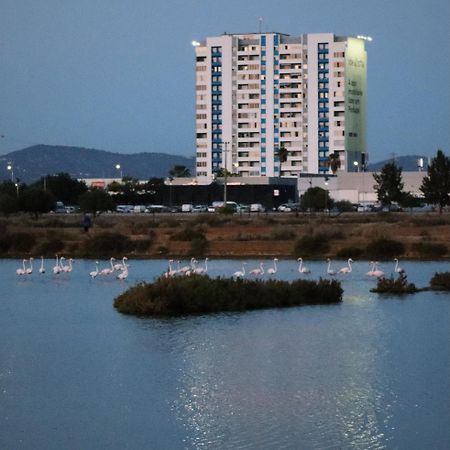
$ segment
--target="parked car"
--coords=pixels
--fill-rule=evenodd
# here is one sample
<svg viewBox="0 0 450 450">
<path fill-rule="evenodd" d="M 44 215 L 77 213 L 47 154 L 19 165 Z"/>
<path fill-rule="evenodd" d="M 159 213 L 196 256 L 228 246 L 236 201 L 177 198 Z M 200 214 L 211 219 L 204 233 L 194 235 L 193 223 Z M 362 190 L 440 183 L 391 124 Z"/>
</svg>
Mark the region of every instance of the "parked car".
<svg viewBox="0 0 450 450">
<path fill-rule="evenodd" d="M 191 204 L 182 204 L 181 208 L 181 212 L 187 213 L 188 212 L 192 212 L 193 208 L 193 205 Z"/>
<path fill-rule="evenodd" d="M 254 203 L 250 205 L 250 212 L 265 212 L 265 208 L 262 204 L 258 203 Z"/>
<path fill-rule="evenodd" d="M 208 206 L 206 205 L 195 205 L 192 210 L 192 212 L 197 213 L 207 212 L 208 210 Z"/>
<path fill-rule="evenodd" d="M 276 209 L 280 212 L 287 212 L 298 211 L 299 207 L 299 205 L 295 203 L 284 203 L 286 204 L 282 204 Z"/>
</svg>

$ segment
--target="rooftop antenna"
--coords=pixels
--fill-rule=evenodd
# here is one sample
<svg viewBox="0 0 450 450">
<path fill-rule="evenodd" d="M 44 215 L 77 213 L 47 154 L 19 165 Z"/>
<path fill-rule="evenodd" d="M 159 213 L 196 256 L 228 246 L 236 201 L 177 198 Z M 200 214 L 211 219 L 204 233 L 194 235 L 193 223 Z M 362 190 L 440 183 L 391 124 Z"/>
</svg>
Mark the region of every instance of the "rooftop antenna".
<svg viewBox="0 0 450 450">
<path fill-rule="evenodd" d="M 262 31 L 262 24 L 264 19 L 263 17 L 259 17 L 258 19 L 259 23 L 259 32 L 261 35 Z"/>
</svg>

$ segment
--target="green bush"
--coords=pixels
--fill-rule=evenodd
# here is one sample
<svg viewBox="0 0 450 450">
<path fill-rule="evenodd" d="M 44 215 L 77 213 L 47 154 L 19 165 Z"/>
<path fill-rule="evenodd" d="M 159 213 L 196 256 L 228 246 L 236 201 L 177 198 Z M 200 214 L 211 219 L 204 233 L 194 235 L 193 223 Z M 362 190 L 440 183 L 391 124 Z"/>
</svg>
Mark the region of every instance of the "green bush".
<svg viewBox="0 0 450 450">
<path fill-rule="evenodd" d="M 441 290 L 450 291 L 450 272 L 443 272 L 441 273 L 435 273 L 430 282 L 430 285 L 432 289 L 437 290 Z"/>
<path fill-rule="evenodd" d="M 385 238 L 379 238 L 371 241 L 367 246 L 365 252 L 367 257 L 371 259 L 390 259 L 401 255 L 405 252 L 405 248 L 402 242 L 397 241 Z"/>
<path fill-rule="evenodd" d="M 379 278 L 377 284 L 376 288 L 370 290 L 372 292 L 380 293 L 401 294 L 414 293 L 418 291 L 417 287 L 412 283 L 408 283 L 406 273 L 402 272 L 398 276 L 395 280 L 394 277 L 388 278 Z"/>
<path fill-rule="evenodd" d="M 94 236 L 90 239 L 86 240 L 84 248 L 86 254 L 92 256 L 105 256 L 107 257 L 113 254 L 121 254 L 129 252 L 133 249 L 133 245 L 128 237 L 119 233 L 105 232 Z"/>
<path fill-rule="evenodd" d="M 328 252 L 330 248 L 329 239 L 327 235 L 320 233 L 322 234 L 310 235 L 306 235 L 297 240 L 295 244 L 294 251 L 294 257 L 303 256 L 310 256 L 324 254 Z"/>
<path fill-rule="evenodd" d="M 322 304 L 334 304 L 342 301 L 343 291 L 339 282 L 335 280 L 322 280 L 316 281 L 299 279 L 292 282 L 276 280 L 248 280 L 224 278 L 212 279 L 206 276 L 199 276 L 195 275 L 190 277 L 160 278 L 153 283 L 141 283 L 131 288 L 116 298 L 113 304 L 118 311 L 125 314 L 167 316 L 186 314 L 199 314 L 226 311 L 236 311 L 267 308 Z"/>
<path fill-rule="evenodd" d="M 360 256 L 364 253 L 364 249 L 363 249 L 359 247 L 349 246 L 350 247 L 345 247 L 339 250 L 336 254 L 337 257 L 344 258 L 356 258 Z"/>
<path fill-rule="evenodd" d="M 201 236 L 194 238 L 191 242 L 190 247 L 188 253 L 189 256 L 202 256 L 206 255 L 209 248 L 209 244 L 207 239 L 203 236 Z"/>
<path fill-rule="evenodd" d="M 37 254 L 45 256 L 53 255 L 61 251 L 64 247 L 64 242 L 58 238 L 48 239 L 41 241 L 35 246 L 34 251 Z"/>
<path fill-rule="evenodd" d="M 8 251 L 15 251 L 21 253 L 25 253 L 30 252 L 36 243 L 36 239 L 34 235 L 26 232 L 8 232 L 3 237 L 9 244 Z"/>
<path fill-rule="evenodd" d="M 191 241 L 198 238 L 205 238 L 203 232 L 200 228 L 196 227 L 186 227 L 179 231 L 180 232 L 175 233 L 171 236 L 171 240 L 178 241 Z"/>
<path fill-rule="evenodd" d="M 446 245 L 437 243 L 425 242 L 421 242 L 412 244 L 412 249 L 420 255 L 420 256 L 430 258 L 437 257 L 441 257 L 446 254 L 448 250 Z"/>
</svg>

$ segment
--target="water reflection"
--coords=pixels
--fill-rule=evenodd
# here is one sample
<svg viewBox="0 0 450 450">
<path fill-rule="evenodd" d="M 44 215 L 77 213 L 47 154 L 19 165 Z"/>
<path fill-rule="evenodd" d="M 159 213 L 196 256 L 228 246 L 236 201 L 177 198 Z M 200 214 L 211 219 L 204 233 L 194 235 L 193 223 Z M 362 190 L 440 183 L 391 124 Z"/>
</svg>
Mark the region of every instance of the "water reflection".
<svg viewBox="0 0 450 450">
<path fill-rule="evenodd" d="M 34 274 L 26 279 L 15 276 L 16 261 L 0 261 L 0 411 L 0 448 L 185 448 L 189 449 L 334 448 L 446 448 L 450 447 L 448 394 L 450 387 L 450 305 L 448 295 L 426 292 L 398 299 L 368 293 L 376 281 L 366 277 L 368 261 L 356 262 L 351 273 L 341 278 L 345 292 L 343 304 L 170 319 L 146 319 L 122 316 L 111 307 L 112 299 L 135 282 L 154 279 L 167 268 L 167 261 L 130 261 L 130 279 L 122 283 L 113 278 L 89 279 L 93 261 L 75 261 L 73 273 L 60 276 Z M 448 270 L 443 264 L 402 261 L 410 280 L 420 286 L 426 285 L 434 272 Z M 239 260 L 209 261 L 209 271 L 212 276 L 230 275 L 242 266 Z M 289 279 L 299 278 L 296 261 L 278 261 L 277 277 Z M 325 276 L 326 262 L 308 261 L 311 279 Z"/>
</svg>

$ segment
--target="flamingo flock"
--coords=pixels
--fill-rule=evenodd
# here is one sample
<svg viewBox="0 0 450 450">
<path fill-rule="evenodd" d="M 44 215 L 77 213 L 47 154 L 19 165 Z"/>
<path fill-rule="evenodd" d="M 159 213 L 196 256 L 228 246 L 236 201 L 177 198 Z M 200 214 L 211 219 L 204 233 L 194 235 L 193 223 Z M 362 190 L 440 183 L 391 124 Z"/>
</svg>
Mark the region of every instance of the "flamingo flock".
<svg viewBox="0 0 450 450">
<path fill-rule="evenodd" d="M 169 278 L 177 276 L 206 275 L 208 271 L 208 258 L 204 258 L 203 265 L 193 256 L 188 264 L 182 266 L 181 261 L 168 260 L 168 268 L 163 274 L 164 278 Z M 129 273 L 129 265 L 127 262 L 128 258 L 125 255 L 119 263 L 114 257 L 110 257 L 106 266 L 101 269 L 99 261 L 95 261 L 95 269 L 88 273 L 91 279 L 99 277 L 109 277 L 114 276 L 119 280 L 127 280 Z M 235 271 L 232 275 L 234 279 L 249 277 L 261 277 L 265 276 L 272 277 L 279 273 L 279 268 L 277 264 L 279 260 L 275 257 L 272 261 L 272 266 L 265 269 L 265 262 L 260 262 L 258 266 L 246 272 L 247 262 L 242 261 L 240 270 Z M 64 273 L 70 274 L 73 270 L 73 258 L 66 259 L 64 256 L 55 255 L 55 262 L 51 272 L 54 276 Z M 351 264 L 355 262 L 349 257 L 346 265 L 336 270 L 331 267 L 332 262 L 328 257 L 324 271 L 328 276 L 345 276 L 351 273 L 353 269 Z M 27 276 L 32 275 L 34 258 L 22 259 L 22 265 L 16 269 L 17 276 Z M 369 261 L 370 269 L 366 274 L 366 276 L 377 278 L 381 278 L 385 277 L 385 272 L 380 269 L 380 263 L 377 261 Z M 299 257 L 297 260 L 298 264 L 296 270 L 300 275 L 307 275 L 311 274 L 311 269 L 304 264 L 303 258 Z M 399 260 L 394 258 L 395 265 L 393 269 L 394 273 L 404 274 L 405 270 L 399 266 Z M 40 266 L 38 270 L 41 275 L 46 273 L 44 256 L 40 256 Z"/>
<path fill-rule="evenodd" d="M 125 280 L 128 276 L 128 269 L 129 265 L 126 262 L 128 258 L 124 256 L 121 263 L 114 264 L 115 258 L 111 257 L 109 261 L 109 266 L 100 270 L 98 261 L 95 262 L 95 270 L 89 273 L 90 278 L 95 278 L 98 276 L 107 276 L 119 271 L 116 278 L 120 280 Z M 71 273 L 73 270 L 73 265 L 74 259 L 72 258 L 67 259 L 63 256 L 56 255 L 54 265 L 51 271 L 52 275 L 58 275 L 62 273 Z M 17 276 L 30 275 L 33 273 L 33 262 L 34 258 L 30 257 L 29 259 L 22 259 L 22 266 L 16 269 Z M 39 269 L 39 274 L 46 274 L 45 261 L 44 256 L 40 256 L 41 262 Z"/>
</svg>

